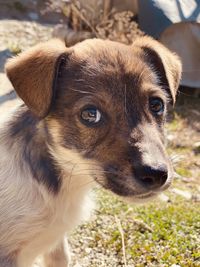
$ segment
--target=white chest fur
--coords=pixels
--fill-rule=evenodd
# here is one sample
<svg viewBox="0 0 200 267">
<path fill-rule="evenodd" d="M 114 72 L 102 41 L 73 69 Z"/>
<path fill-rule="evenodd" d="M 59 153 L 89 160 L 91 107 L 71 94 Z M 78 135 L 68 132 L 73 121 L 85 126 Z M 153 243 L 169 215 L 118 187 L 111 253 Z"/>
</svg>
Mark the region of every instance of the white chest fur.
<svg viewBox="0 0 200 267">
<path fill-rule="evenodd" d="M 60 241 L 61 241 L 65 234 L 72 230 L 81 220 L 86 219 L 91 211 L 92 203 L 91 199 L 88 194 L 89 194 L 88 190 L 77 190 L 77 192 L 72 192 L 66 197 L 59 195 L 57 196 L 56 200 L 54 199 L 52 204 L 49 202 L 48 208 L 46 210 L 46 215 L 40 223 L 43 225 L 42 229 L 36 233 L 34 237 L 22 250 L 19 256 L 18 261 L 19 266 L 22 267 L 29 266 L 37 256 L 48 251 L 54 247 Z"/>
<path fill-rule="evenodd" d="M 26 161 L 22 157 L 23 146 L 18 137 L 15 141 L 9 139 L 4 122 L 0 128 L 0 149 L 1 153 L 0 164 L 0 247 L 5 248 L 3 256 L 14 254 L 18 254 L 18 266 L 23 267 L 30 266 L 37 256 L 47 251 L 52 248 L 63 238 L 64 234 L 70 232 L 82 219 L 87 218 L 92 206 L 89 196 L 89 192 L 95 183 L 92 177 L 92 173 L 97 173 L 98 165 L 94 162 L 85 159 L 76 151 L 58 146 L 53 151 L 49 146 L 49 151 L 57 163 L 58 168 L 61 170 L 61 186 L 58 192 L 54 193 L 48 190 L 45 185 L 35 180 Z M 55 130 L 59 127 L 51 127 Z"/>
<path fill-rule="evenodd" d="M 51 192 L 43 185 L 35 181 L 25 163 L 21 163 L 22 159 L 18 156 L 17 145 L 12 147 L 12 154 L 7 149 L 6 141 L 0 144 L 2 156 L 0 162 L 0 247 L 5 247 L 8 254 L 19 252 L 18 263 L 20 267 L 29 267 L 36 257 L 52 248 L 63 238 L 64 234 L 70 231 L 83 219 L 87 217 L 90 212 L 92 205 L 89 195 L 90 190 L 94 182 L 88 172 L 84 174 L 83 167 L 83 161 L 73 167 L 64 162 L 60 163 L 64 168 L 62 177 L 62 185 L 57 195 Z M 73 155 L 73 159 L 79 160 L 72 151 L 68 151 L 68 155 Z M 19 164 L 21 164 L 21 168 L 19 168 Z"/>
</svg>

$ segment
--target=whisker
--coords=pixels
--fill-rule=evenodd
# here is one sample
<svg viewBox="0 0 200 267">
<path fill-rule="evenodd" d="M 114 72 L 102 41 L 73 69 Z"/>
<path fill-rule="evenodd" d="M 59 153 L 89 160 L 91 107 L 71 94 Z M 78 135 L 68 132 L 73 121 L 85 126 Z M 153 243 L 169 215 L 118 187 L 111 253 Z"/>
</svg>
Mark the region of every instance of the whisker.
<svg viewBox="0 0 200 267">
<path fill-rule="evenodd" d="M 76 89 L 70 88 L 70 90 L 80 93 L 85 94 L 95 95 L 95 93 L 88 91 Z"/>
<path fill-rule="evenodd" d="M 93 177 L 93 180 L 89 181 L 85 183 L 80 184 L 78 188 L 80 189 L 81 188 L 87 186 L 91 184 L 94 184 L 96 181 L 96 185 L 100 184 L 102 187 L 104 180 L 105 179 L 98 179 L 98 182 L 96 178 L 97 177 Z"/>
<path fill-rule="evenodd" d="M 115 172 L 106 171 L 102 170 L 88 169 L 83 169 L 83 170 L 74 174 L 74 176 L 77 175 L 81 175 L 81 174 L 85 175 L 84 171 L 86 171 L 86 174 L 92 174 L 91 172 L 95 172 L 95 171 L 97 172 L 93 174 L 95 174 L 102 173 L 108 173 L 117 174 L 120 172 L 113 173 Z"/>
<path fill-rule="evenodd" d="M 87 186 L 91 184 L 95 183 L 96 180 L 95 179 L 92 181 L 90 181 L 86 183 L 80 185 L 79 188 L 79 189 Z"/>
<path fill-rule="evenodd" d="M 125 111 L 124 109 L 126 116 L 127 114 L 127 92 L 126 83 L 125 86 L 124 91 L 125 89 L 124 93 L 124 97 L 125 97 L 124 101 L 124 105 Z"/>
<path fill-rule="evenodd" d="M 99 167 L 99 164 L 95 163 L 89 163 L 82 162 L 78 163 L 75 164 L 79 165 L 94 165 Z M 69 161 L 65 163 L 72 162 L 73 162 L 73 161 Z"/>
<path fill-rule="evenodd" d="M 91 173 L 93 172 L 86 173 L 88 172 L 84 173 L 84 172 L 74 174 L 74 176 L 83 176 L 81 175 L 86 176 L 92 176 L 93 178 L 96 177 L 98 176 L 98 178 L 95 178 L 95 180 L 99 182 L 99 180 L 100 182 L 102 178 L 101 175 L 103 174 L 119 175 L 118 176 L 119 178 L 120 174 L 124 179 L 132 179 L 134 178 L 130 175 L 126 175 L 121 172 L 113 172 L 107 171 L 101 170 L 103 171 L 96 170 L 99 171 L 96 173 Z M 99 177 L 98 175 L 99 172 L 100 175 Z M 85 171 L 87 171 L 86 169 Z"/>
<path fill-rule="evenodd" d="M 67 188 L 67 194 L 69 192 L 70 188 L 70 186 L 71 182 L 74 169 L 77 164 L 77 163 L 73 165 L 71 171 L 69 180 Z"/>
<path fill-rule="evenodd" d="M 89 93 L 91 92 L 82 90 L 70 88 L 70 90 L 81 93 L 86 94 L 91 94 Z"/>
<path fill-rule="evenodd" d="M 142 78 L 143 75 L 145 71 L 145 67 L 140 74 L 138 78 L 137 84 L 138 83 L 139 83 Z M 150 75 L 149 74 L 149 76 L 150 76 Z"/>
<path fill-rule="evenodd" d="M 127 179 L 132 179 L 132 176 L 124 175 L 123 173 L 117 172 L 104 171 L 92 172 L 94 170 L 91 170 L 91 172 L 84 172 L 86 173 L 82 172 L 73 174 L 73 177 L 80 176 L 78 177 L 83 176 L 98 176 L 98 181 L 100 177 L 101 179 L 101 175 L 108 174 L 112 175 L 116 175 L 120 176 L 120 175 Z M 85 171 L 87 171 L 86 169 Z"/>
</svg>

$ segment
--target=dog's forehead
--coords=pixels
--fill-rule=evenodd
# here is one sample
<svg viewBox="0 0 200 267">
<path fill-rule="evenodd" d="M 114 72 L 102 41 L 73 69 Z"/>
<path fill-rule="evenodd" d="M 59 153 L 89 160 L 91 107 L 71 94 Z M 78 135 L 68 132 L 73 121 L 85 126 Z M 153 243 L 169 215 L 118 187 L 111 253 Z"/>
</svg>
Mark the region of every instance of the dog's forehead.
<svg viewBox="0 0 200 267">
<path fill-rule="evenodd" d="M 96 39 L 92 40 L 88 40 L 74 46 L 73 50 L 71 70 L 71 80 L 74 86 L 87 90 L 97 91 L 97 94 L 105 91 L 112 94 L 112 95 L 118 93 L 118 97 L 124 97 L 124 89 L 127 95 L 133 95 L 136 90 L 144 91 L 148 84 L 151 84 L 155 82 L 155 74 L 147 64 L 138 49 L 134 49 L 134 47 L 115 42 Z"/>
<path fill-rule="evenodd" d="M 128 72 L 134 71 L 136 66 L 134 66 L 134 61 L 138 61 L 138 63 L 142 64 L 142 59 L 139 55 L 139 51 L 132 46 L 106 40 L 93 39 L 91 40 L 87 40 L 74 46 L 74 53 L 80 61 L 85 61 L 89 62 L 95 66 L 100 65 L 100 67 L 105 68 L 111 66 L 113 71 L 117 70 L 119 67 L 123 67 Z"/>
</svg>

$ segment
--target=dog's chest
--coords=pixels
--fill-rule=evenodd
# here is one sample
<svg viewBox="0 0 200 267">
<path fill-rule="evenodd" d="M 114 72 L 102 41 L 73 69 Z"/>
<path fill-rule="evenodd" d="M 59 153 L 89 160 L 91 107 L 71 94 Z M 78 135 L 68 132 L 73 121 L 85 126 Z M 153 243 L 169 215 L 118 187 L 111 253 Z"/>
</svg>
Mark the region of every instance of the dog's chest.
<svg viewBox="0 0 200 267">
<path fill-rule="evenodd" d="M 65 234 L 72 230 L 86 215 L 91 208 L 91 201 L 86 192 L 72 192 L 66 196 L 61 194 L 53 201 L 48 203 L 50 208 L 48 212 L 46 212 L 46 218 L 41 222 L 43 225 L 42 229 L 35 235 L 33 239 L 29 240 L 29 241 L 21 252 L 19 256 L 19 260 L 20 266 L 25 266 L 32 262 L 37 256 L 46 252 L 47 252 L 56 246 L 63 239 Z M 25 263 L 26 265 L 22 265 Z"/>
</svg>

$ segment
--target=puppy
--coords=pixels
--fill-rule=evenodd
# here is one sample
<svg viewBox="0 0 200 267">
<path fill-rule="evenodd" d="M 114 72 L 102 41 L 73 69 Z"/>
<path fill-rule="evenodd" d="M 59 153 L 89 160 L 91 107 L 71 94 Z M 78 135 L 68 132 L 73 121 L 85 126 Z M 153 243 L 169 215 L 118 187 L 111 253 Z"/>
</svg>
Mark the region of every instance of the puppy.
<svg viewBox="0 0 200 267">
<path fill-rule="evenodd" d="M 175 97 L 181 74 L 181 65 L 178 57 L 156 41 L 148 37 L 142 37 L 129 46 L 114 42 L 95 39 L 84 41 L 70 48 L 66 48 L 60 40 L 54 40 L 36 46 L 9 61 L 6 66 L 7 74 L 17 93 L 24 103 L 12 112 L 7 120 L 1 123 L 0 136 L 0 267 L 30 267 L 38 255 L 44 255 L 44 262 L 46 267 L 63 267 L 69 266 L 69 255 L 66 242 L 64 245 L 64 234 L 69 232 L 85 215 L 87 198 L 91 188 L 98 184 L 111 191 L 132 201 L 136 201 L 154 196 L 169 187 L 173 174 L 172 169 L 164 148 L 163 128 L 168 101 L 175 103 Z"/>
</svg>

